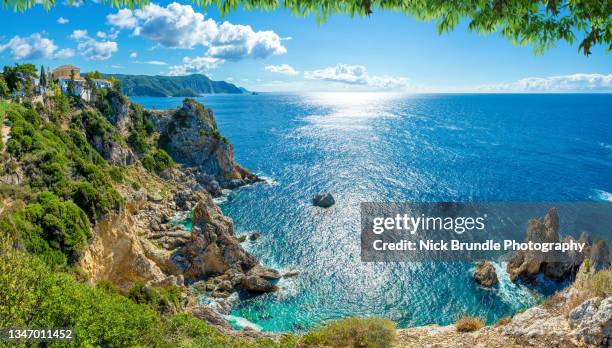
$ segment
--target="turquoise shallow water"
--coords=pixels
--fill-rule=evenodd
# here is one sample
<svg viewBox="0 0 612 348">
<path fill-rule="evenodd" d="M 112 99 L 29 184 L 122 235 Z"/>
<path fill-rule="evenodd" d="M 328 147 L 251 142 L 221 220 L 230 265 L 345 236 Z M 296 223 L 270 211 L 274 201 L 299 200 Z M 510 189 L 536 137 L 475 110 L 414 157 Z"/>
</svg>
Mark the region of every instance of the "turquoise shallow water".
<svg viewBox="0 0 612 348">
<path fill-rule="evenodd" d="M 299 270 L 300 276 L 279 282 L 280 292 L 254 297 L 244 297 L 232 313 L 270 331 L 302 330 L 322 321 L 352 315 L 380 315 L 393 319 L 402 327 L 433 323 L 448 324 L 463 313 L 482 315 L 490 322 L 538 302 L 541 297 L 525 288 L 510 283 L 502 271 L 504 264 L 497 264 L 502 283 L 499 289 L 491 291 L 478 288 L 470 279 L 470 263 L 360 263 L 359 234 L 359 203 L 367 201 L 584 201 L 611 200 L 612 186 L 612 95 L 428 95 L 406 96 L 358 93 L 323 93 L 299 95 L 262 94 L 205 96 L 198 100 L 214 111 L 221 131 L 233 143 L 237 161 L 272 181 L 268 184 L 259 184 L 234 191 L 220 208 L 234 219 L 238 235 L 259 231 L 263 236 L 259 241 L 244 243 L 264 264 L 284 270 Z M 311 196 L 322 189 L 334 192 L 338 204 L 327 210 L 311 207 Z M 180 104 L 181 98 L 133 98 L 148 107 L 169 108 Z"/>
</svg>

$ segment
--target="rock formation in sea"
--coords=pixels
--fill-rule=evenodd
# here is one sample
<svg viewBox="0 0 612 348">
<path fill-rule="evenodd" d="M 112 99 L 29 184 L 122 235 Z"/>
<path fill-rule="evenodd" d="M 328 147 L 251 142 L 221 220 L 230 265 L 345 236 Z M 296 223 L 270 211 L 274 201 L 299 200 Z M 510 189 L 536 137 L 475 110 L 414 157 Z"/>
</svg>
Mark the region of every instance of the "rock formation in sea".
<svg viewBox="0 0 612 348">
<path fill-rule="evenodd" d="M 182 106 L 175 110 L 156 113 L 153 119 L 160 134 L 159 143 L 176 161 L 188 167 L 194 167 L 198 169 L 198 182 L 207 188 L 211 188 L 215 191 L 215 185 L 232 189 L 250 183 L 258 181 L 258 177 L 235 162 L 232 146 L 226 138 L 221 135 L 211 110 L 205 108 L 193 99 L 185 99 Z"/>
<path fill-rule="evenodd" d="M 335 200 L 331 193 L 325 192 L 324 192 L 316 194 L 313 198 L 313 205 L 320 207 L 326 208 L 330 207 L 335 204 Z"/>
<path fill-rule="evenodd" d="M 582 263 L 585 256 L 584 252 L 572 251 L 567 252 L 553 251 L 546 253 L 538 251 L 527 251 L 516 251 L 510 259 L 507 266 L 507 271 L 512 281 L 519 279 L 528 282 L 532 282 L 536 280 L 537 275 L 541 273 L 546 277 L 553 280 L 562 280 L 574 274 Z M 560 242 L 559 231 L 559 217 L 555 208 L 551 208 L 545 216 L 541 219 L 531 219 L 528 224 L 526 242 L 549 243 L 556 243 Z M 581 242 L 587 242 L 588 238 L 586 234 L 581 235 Z M 570 236 L 566 236 L 563 241 L 567 242 L 574 239 Z"/>
<path fill-rule="evenodd" d="M 476 266 L 473 276 L 474 280 L 480 285 L 486 287 L 492 287 L 498 284 L 499 282 L 495 269 L 492 263 L 488 261 L 479 261 Z"/>
</svg>

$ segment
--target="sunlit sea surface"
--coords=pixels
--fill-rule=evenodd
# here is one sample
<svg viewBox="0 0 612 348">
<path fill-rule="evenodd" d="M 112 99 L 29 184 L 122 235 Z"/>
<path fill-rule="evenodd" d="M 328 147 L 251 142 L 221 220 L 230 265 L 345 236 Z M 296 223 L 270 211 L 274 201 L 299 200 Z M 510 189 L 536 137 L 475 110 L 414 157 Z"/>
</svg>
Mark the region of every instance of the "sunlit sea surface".
<svg viewBox="0 0 612 348">
<path fill-rule="evenodd" d="M 469 275 L 473 265 L 468 263 L 360 263 L 360 202 L 423 201 L 599 201 L 612 199 L 612 95 L 560 94 L 536 95 L 402 95 L 371 93 L 322 93 L 308 94 L 212 95 L 197 99 L 213 110 L 221 131 L 233 144 L 238 163 L 269 179 L 267 184 L 257 184 L 234 192 L 219 205 L 234 220 L 237 234 L 261 233 L 261 240 L 243 244 L 264 264 L 284 271 L 295 270 L 300 272 L 298 277 L 280 280 L 278 292 L 244 299 L 231 311 L 234 325 L 250 325 L 268 331 L 300 331 L 326 320 L 353 315 L 380 315 L 394 320 L 401 327 L 438 323 L 449 324 L 458 316 L 466 313 L 485 317 L 491 322 L 540 301 L 541 296 L 508 280 L 503 262 L 496 264 L 502 283 L 497 290 L 485 290 L 476 286 Z M 311 196 L 322 190 L 332 191 L 338 203 L 328 210 L 311 206 Z M 181 103 L 181 98 L 142 98 L 132 98 L 148 108 L 173 108 Z"/>
</svg>

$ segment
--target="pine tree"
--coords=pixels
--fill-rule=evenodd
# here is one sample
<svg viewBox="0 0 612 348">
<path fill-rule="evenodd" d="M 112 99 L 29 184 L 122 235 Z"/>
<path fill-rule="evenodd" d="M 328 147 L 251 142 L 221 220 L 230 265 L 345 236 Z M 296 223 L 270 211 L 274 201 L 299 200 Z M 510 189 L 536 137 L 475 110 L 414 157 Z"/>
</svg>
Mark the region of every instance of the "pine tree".
<svg viewBox="0 0 612 348">
<path fill-rule="evenodd" d="M 41 67 L 39 79 L 39 83 L 41 87 L 46 88 L 47 84 L 47 78 L 44 67 L 42 64 Z"/>
</svg>

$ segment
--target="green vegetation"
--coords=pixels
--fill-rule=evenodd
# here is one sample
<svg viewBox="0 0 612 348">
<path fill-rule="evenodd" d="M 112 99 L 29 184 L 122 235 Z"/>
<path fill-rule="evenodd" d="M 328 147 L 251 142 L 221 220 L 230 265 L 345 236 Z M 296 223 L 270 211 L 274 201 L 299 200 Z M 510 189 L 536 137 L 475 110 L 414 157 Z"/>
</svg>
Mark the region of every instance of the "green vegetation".
<svg viewBox="0 0 612 348">
<path fill-rule="evenodd" d="M 202 94 L 215 93 L 227 93 L 238 94 L 243 92 L 240 88 L 230 83 L 223 81 L 213 81 L 201 74 L 197 74 L 186 76 L 161 76 L 131 75 L 115 74 L 113 75 L 103 75 L 104 78 L 112 77 L 121 82 L 123 87 L 123 92 L 129 96 L 142 96 L 165 97 L 169 96 L 178 97 L 196 97 Z"/>
<path fill-rule="evenodd" d="M 4 66 L 2 74 L 9 92 L 22 92 L 27 95 L 32 95 L 34 86 L 33 84 L 34 80 L 38 78 L 38 71 L 34 64 L 16 64 L 13 66 Z"/>
<path fill-rule="evenodd" d="M 383 348 L 391 346 L 395 338 L 396 332 L 395 324 L 390 320 L 376 317 L 366 318 L 361 318 L 351 317 L 343 319 L 331 321 L 325 324 L 312 329 L 299 339 L 298 346 L 303 347 L 354 347 Z"/>
<path fill-rule="evenodd" d="M 0 221 L 0 227 L 4 232 L 16 237 L 23 242 L 26 250 L 41 257 L 48 264 L 54 266 L 63 266 L 75 260 L 80 252 L 86 244 L 87 239 L 91 237 L 91 232 L 86 214 L 76 205 L 69 201 L 63 201 L 49 191 L 39 194 L 36 203 L 32 203 L 8 217 Z"/>
<path fill-rule="evenodd" d="M 469 332 L 476 331 L 480 329 L 485 326 L 484 322 L 481 318 L 472 316 L 461 316 L 455 323 L 455 327 L 458 332 Z"/>
<path fill-rule="evenodd" d="M 53 123 L 45 122 L 35 110 L 12 102 L 5 107 L 11 127 L 11 137 L 7 145 L 7 151 L 13 158 L 8 160 L 12 167 L 20 166 L 28 169 L 28 182 L 23 186 L 33 193 L 40 192 L 35 200 L 22 209 L 2 218 L 0 222 L 4 231 L 22 237 L 26 250 L 39 255 L 51 265 L 64 265 L 73 261 L 91 234 L 89 222 L 97 220 L 107 213 L 117 210 L 123 206 L 123 199 L 115 189 L 111 186 L 108 165 L 101 156 L 89 143 L 80 129 L 81 123 L 77 120 L 68 131 Z"/>
<path fill-rule="evenodd" d="M 148 304 L 139 304 L 117 293 L 115 288 L 107 283 L 102 283 L 95 287 L 79 282 L 70 274 L 51 270 L 37 258 L 14 249 L 11 242 L 5 238 L 0 238 L 0 327 L 68 327 L 74 330 L 75 341 L 69 341 L 68 346 L 134 347 L 245 347 L 289 347 L 289 338 L 285 338 L 281 344 L 268 340 L 259 340 L 255 341 L 228 337 L 223 335 L 202 321 L 186 313 L 170 315 L 162 315 Z M 44 343 L 39 343 L 40 347 L 49 345 Z"/>
<path fill-rule="evenodd" d="M 174 167 L 174 162 L 170 156 L 162 149 L 158 149 L 154 155 L 147 154 L 140 160 L 144 168 L 151 172 L 161 172 L 168 168 Z"/>
<path fill-rule="evenodd" d="M 101 73 L 99 71 L 95 70 L 90 72 L 89 72 L 84 76 L 88 77 L 92 79 L 101 79 L 103 78 Z"/>
<path fill-rule="evenodd" d="M 601 270 L 597 272 L 589 278 L 587 283 L 586 288 L 590 295 L 604 298 L 608 296 L 612 296 L 612 270 L 608 269 L 606 270 Z"/>
<path fill-rule="evenodd" d="M 579 38 L 579 51 L 586 55 L 590 55 L 592 46 L 603 43 L 608 50 L 612 50 L 612 7 L 608 1 L 590 0 L 576 1 L 564 0 L 511 1 L 495 0 L 437 1 L 425 0 L 327 0 L 323 1 L 299 0 L 196 0 L 195 3 L 205 8 L 216 7 L 222 15 L 226 14 L 239 8 L 271 10 L 282 8 L 289 10 L 295 15 L 300 16 L 315 15 L 321 23 L 334 14 L 348 14 L 352 16 L 370 16 L 379 11 L 387 11 L 400 12 L 421 21 L 435 21 L 439 33 L 453 30 L 461 20 L 467 20 L 469 30 L 484 34 L 499 33 L 516 45 L 533 45 L 535 52 L 543 52 L 561 40 L 571 44 Z M 56 4 L 55 0 L 8 0 L 2 3 L 4 8 L 11 7 L 16 11 L 23 11 L 30 8 L 35 4 L 41 3 L 47 9 Z M 107 2 L 114 7 L 147 6 L 151 0 L 115 0 Z"/>
<path fill-rule="evenodd" d="M 78 122 L 72 124 L 72 128 L 67 131 L 62 130 L 60 126 L 52 123 L 42 122 L 37 112 L 15 103 L 7 112 L 11 125 L 11 138 L 7 145 L 7 151 L 26 166 L 38 169 L 32 171 L 28 178 L 30 187 L 35 190 L 49 190 L 64 200 L 73 199 L 78 206 L 86 212 L 90 219 L 96 220 L 106 213 L 119 209 L 123 204 L 123 200 L 119 194 L 110 184 L 109 176 L 104 171 L 108 165 L 101 156 L 89 143 L 78 126 Z"/>
<path fill-rule="evenodd" d="M 10 91 L 7 83 L 3 75 L 0 75 L 0 99 L 4 98 L 8 98 L 10 95 Z"/>
<path fill-rule="evenodd" d="M 145 285 L 143 282 L 136 282 L 130 290 L 127 297 L 133 300 L 135 303 L 148 305 L 153 309 L 161 313 L 175 313 L 179 311 L 181 307 L 181 293 L 180 289 L 174 286 L 170 286 L 157 288 Z"/>
</svg>

